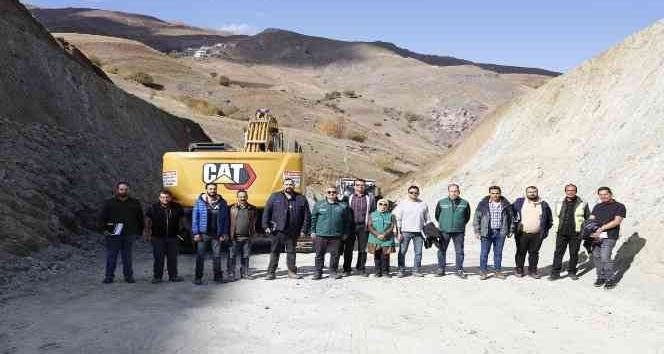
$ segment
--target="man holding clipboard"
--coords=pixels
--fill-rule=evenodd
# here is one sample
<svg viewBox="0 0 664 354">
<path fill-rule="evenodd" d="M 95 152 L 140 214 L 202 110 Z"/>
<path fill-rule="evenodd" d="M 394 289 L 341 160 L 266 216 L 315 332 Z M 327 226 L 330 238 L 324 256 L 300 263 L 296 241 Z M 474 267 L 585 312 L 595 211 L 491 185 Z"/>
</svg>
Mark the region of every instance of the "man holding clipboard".
<svg viewBox="0 0 664 354">
<path fill-rule="evenodd" d="M 599 204 L 595 205 L 591 213 L 590 218 L 598 221 L 601 225 L 592 236 L 594 240 L 592 249 L 593 259 L 597 272 L 597 281 L 593 284 L 597 287 L 604 286 L 607 290 L 615 287 L 617 283 L 614 275 L 612 251 L 616 244 L 619 236 L 620 225 L 622 221 L 626 216 L 626 210 L 625 205 L 616 201 L 613 197 L 610 187 L 600 187 L 597 192 L 600 200 Z"/>
<path fill-rule="evenodd" d="M 135 283 L 133 275 L 132 258 L 133 246 L 137 236 L 142 234 L 144 223 L 143 211 L 140 202 L 136 199 L 129 196 L 129 186 L 128 182 L 117 182 L 114 197 L 105 201 L 99 219 L 99 225 L 106 239 L 106 267 L 105 276 L 103 283 L 108 284 L 113 282 L 115 269 L 117 264 L 118 253 L 121 254 L 124 278 L 127 283 Z"/>
</svg>

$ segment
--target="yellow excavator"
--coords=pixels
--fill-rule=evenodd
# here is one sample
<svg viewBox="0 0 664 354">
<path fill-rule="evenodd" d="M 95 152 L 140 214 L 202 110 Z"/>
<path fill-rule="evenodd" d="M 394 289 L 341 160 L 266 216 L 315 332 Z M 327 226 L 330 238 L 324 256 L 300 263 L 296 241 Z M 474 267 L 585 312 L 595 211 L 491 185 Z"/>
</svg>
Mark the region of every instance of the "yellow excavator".
<svg viewBox="0 0 664 354">
<path fill-rule="evenodd" d="M 191 209 L 196 199 L 204 190 L 205 183 L 218 183 L 218 191 L 229 204 L 236 203 L 236 194 L 238 190 L 247 190 L 249 198 L 249 202 L 258 208 L 257 229 L 263 235 L 260 219 L 267 200 L 273 192 L 282 190 L 284 178 L 291 178 L 295 183 L 296 192 L 303 193 L 305 185 L 302 148 L 296 141 L 288 142 L 279 128 L 276 117 L 267 109 L 259 109 L 249 122 L 244 134 L 244 148 L 240 151 L 229 150 L 223 143 L 191 143 L 187 152 L 168 152 L 164 154 L 162 174 L 163 187 L 173 193 L 174 198 L 185 208 L 187 217 L 191 218 Z M 193 241 L 189 232 L 184 232 L 181 241 L 182 251 L 193 251 Z M 301 250 L 310 250 L 309 240 L 301 240 L 300 245 Z M 192 224 L 186 221 L 188 227 Z"/>
</svg>

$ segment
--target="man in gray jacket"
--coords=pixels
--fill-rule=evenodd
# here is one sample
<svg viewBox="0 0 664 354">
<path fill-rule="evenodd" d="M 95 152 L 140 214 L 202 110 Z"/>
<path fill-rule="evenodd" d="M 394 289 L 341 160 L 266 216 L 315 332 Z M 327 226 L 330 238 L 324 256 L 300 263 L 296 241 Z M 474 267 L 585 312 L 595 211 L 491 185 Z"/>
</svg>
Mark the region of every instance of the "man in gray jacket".
<svg viewBox="0 0 664 354">
<path fill-rule="evenodd" d="M 480 279 L 485 281 L 488 277 L 487 272 L 488 266 L 487 264 L 489 251 L 493 245 L 494 264 L 495 276 L 500 279 L 506 279 L 501 267 L 502 259 L 502 252 L 506 237 L 511 237 L 513 233 L 512 213 L 512 209 L 509 201 L 501 195 L 501 187 L 492 185 L 489 189 L 489 195 L 482 199 L 476 209 L 473 225 L 476 238 L 481 240 L 480 269 Z"/>
</svg>

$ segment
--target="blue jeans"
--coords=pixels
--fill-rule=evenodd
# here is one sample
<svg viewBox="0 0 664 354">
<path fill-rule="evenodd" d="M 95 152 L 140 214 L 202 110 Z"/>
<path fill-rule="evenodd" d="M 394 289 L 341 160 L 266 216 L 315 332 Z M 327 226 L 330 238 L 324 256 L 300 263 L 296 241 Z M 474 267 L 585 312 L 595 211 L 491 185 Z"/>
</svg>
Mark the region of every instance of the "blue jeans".
<svg viewBox="0 0 664 354">
<path fill-rule="evenodd" d="M 424 242 L 424 238 L 420 232 L 406 232 L 402 232 L 403 238 L 400 242 L 400 245 L 398 257 L 398 266 L 400 271 L 405 271 L 405 256 L 407 252 L 409 245 L 412 239 L 414 246 L 414 271 L 419 272 L 421 267 L 422 253 L 423 246 Z"/>
<path fill-rule="evenodd" d="M 446 252 L 451 239 L 453 241 L 456 257 L 456 271 L 463 270 L 464 252 L 464 232 L 456 232 L 454 233 L 448 233 L 441 235 L 439 240 L 441 249 L 440 247 L 437 254 L 438 258 L 438 269 L 443 270 L 444 272 L 446 265 Z"/>
<path fill-rule="evenodd" d="M 592 250 L 592 255 L 597 274 L 597 278 L 607 280 L 614 278 L 614 261 L 612 258 L 612 252 L 618 240 L 614 239 L 610 239 L 602 239 L 599 244 L 594 244 Z"/>
<path fill-rule="evenodd" d="M 137 236 L 135 235 L 122 235 L 120 236 L 106 236 L 106 266 L 105 277 L 110 279 L 114 278 L 114 274 L 117 263 L 118 254 L 121 254 L 124 278 L 129 279 L 133 277 L 132 256 L 134 242 Z"/>
<path fill-rule="evenodd" d="M 197 242 L 197 253 L 195 267 L 195 279 L 201 279 L 203 275 L 205 259 L 208 247 L 211 247 L 213 259 L 213 271 L 215 279 L 217 278 L 221 278 L 222 274 L 222 255 L 225 260 L 226 266 L 223 268 L 227 268 L 228 256 L 228 246 L 223 247 L 219 238 L 214 237 L 214 238 L 206 234 L 201 234 L 201 241 Z M 222 248 L 226 249 L 222 250 Z"/>
<path fill-rule="evenodd" d="M 481 239 L 480 269 L 481 272 L 487 272 L 487 267 L 488 255 L 493 244 L 494 266 L 494 271 L 501 271 L 502 253 L 505 241 L 505 237 L 500 235 L 500 229 L 490 229 L 487 237 Z"/>
</svg>

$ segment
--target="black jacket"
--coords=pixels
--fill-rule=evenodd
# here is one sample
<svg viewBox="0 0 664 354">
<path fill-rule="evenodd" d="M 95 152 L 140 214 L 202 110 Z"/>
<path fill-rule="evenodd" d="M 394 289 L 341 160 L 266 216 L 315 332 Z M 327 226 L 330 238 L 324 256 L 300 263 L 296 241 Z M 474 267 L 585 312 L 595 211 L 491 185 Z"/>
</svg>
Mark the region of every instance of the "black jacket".
<svg viewBox="0 0 664 354">
<path fill-rule="evenodd" d="M 291 219 L 295 221 L 295 225 L 288 225 L 288 230 L 287 227 L 289 207 L 289 203 L 283 191 L 272 193 L 266 203 L 262 218 L 262 225 L 263 229 L 269 229 L 273 232 L 282 231 L 289 231 L 308 234 L 310 227 L 310 211 L 307 199 L 299 193 L 293 192 L 294 202 Z"/>
<path fill-rule="evenodd" d="M 178 203 L 172 202 L 166 207 L 162 207 L 160 202 L 158 202 L 151 205 L 146 212 L 146 217 L 150 219 L 152 224 L 152 237 L 159 238 L 176 238 L 181 229 L 179 225 L 184 214 L 183 208 Z"/>
<path fill-rule="evenodd" d="M 106 200 L 102 208 L 98 222 L 100 231 L 111 231 L 114 224 L 120 223 L 124 224 L 121 235 L 139 235 L 143 233 L 144 219 L 141 203 L 136 199 L 129 196 L 124 202 L 116 197 L 113 198 Z"/>
<path fill-rule="evenodd" d="M 542 214 L 540 220 L 540 235 L 542 239 L 548 237 L 549 231 L 553 224 L 553 220 L 552 213 L 551 209 L 547 202 L 542 200 L 541 202 Z M 526 198 L 521 197 L 516 199 L 512 205 L 513 213 L 513 219 L 514 225 L 513 229 L 515 232 L 519 232 L 522 221 L 521 212 Z"/>
</svg>

